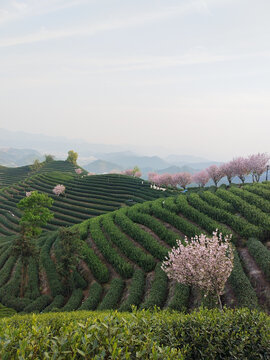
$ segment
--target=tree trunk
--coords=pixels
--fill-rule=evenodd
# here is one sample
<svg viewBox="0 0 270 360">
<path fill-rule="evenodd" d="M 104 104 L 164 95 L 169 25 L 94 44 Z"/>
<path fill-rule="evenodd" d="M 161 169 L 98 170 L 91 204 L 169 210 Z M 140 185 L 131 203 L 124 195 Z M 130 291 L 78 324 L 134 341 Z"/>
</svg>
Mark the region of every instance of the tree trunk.
<svg viewBox="0 0 270 360">
<path fill-rule="evenodd" d="M 20 290 L 20 297 L 22 298 L 24 294 L 24 290 L 25 278 L 25 265 L 23 262 L 22 267 L 22 276 Z"/>
<path fill-rule="evenodd" d="M 220 310 L 223 310 L 221 299 L 219 294 L 217 294 L 219 304 Z"/>
</svg>

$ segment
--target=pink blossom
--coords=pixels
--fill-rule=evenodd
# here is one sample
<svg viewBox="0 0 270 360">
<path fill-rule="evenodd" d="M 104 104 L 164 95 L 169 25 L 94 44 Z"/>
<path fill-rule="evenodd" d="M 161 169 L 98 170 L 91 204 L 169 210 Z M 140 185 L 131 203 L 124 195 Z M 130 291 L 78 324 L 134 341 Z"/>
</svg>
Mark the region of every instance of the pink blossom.
<svg viewBox="0 0 270 360">
<path fill-rule="evenodd" d="M 251 155 L 249 156 L 247 161 L 248 163 L 248 167 L 249 171 L 252 175 L 253 179 L 254 182 L 254 180 L 258 182 L 259 182 L 260 178 L 260 177 L 266 170 L 266 168 L 270 158 L 266 153 L 259 153 L 257 154 Z"/>
<path fill-rule="evenodd" d="M 210 177 L 207 171 L 205 170 L 203 170 L 193 175 L 192 180 L 194 182 L 199 186 L 203 187 L 207 184 L 210 179 Z"/>
<path fill-rule="evenodd" d="M 203 234 L 190 239 L 185 238 L 183 245 L 180 240 L 177 240 L 178 247 L 174 247 L 162 264 L 162 268 L 167 274 L 170 279 L 174 279 L 178 282 L 186 285 L 198 287 L 206 293 L 216 294 L 218 298 L 221 307 L 220 295 L 223 293 L 226 281 L 230 275 L 233 268 L 233 250 L 230 241 L 231 237 L 226 236 L 223 240 L 221 232 L 218 236 L 217 231 L 213 233 L 212 239 Z"/>
<path fill-rule="evenodd" d="M 60 184 L 59 184 L 55 186 L 53 190 L 52 190 L 54 194 L 58 196 L 65 193 L 65 186 Z"/>
<path fill-rule="evenodd" d="M 171 174 L 167 173 L 165 173 L 160 175 L 156 178 L 157 182 L 156 184 L 159 186 L 164 186 L 168 187 L 172 182 L 172 178 Z"/>
<path fill-rule="evenodd" d="M 87 176 L 91 176 L 96 174 L 92 172 L 88 172 L 87 175 Z"/>
<path fill-rule="evenodd" d="M 182 172 L 180 173 L 174 174 L 172 178 L 173 178 L 173 184 L 179 185 L 185 189 L 187 185 L 191 183 L 192 181 L 192 177 L 190 173 L 186 172 Z"/>
<path fill-rule="evenodd" d="M 207 172 L 209 176 L 213 181 L 216 187 L 218 183 L 224 175 L 219 167 L 215 165 L 212 165 L 206 169 Z"/>
<path fill-rule="evenodd" d="M 75 171 L 77 175 L 80 175 L 82 173 L 82 169 L 78 168 L 76 168 Z"/>
<path fill-rule="evenodd" d="M 136 177 L 140 178 L 142 175 L 143 174 L 139 171 L 136 171 L 134 175 L 134 177 Z"/>
<path fill-rule="evenodd" d="M 26 197 L 27 197 L 31 196 L 32 192 L 33 191 L 28 191 L 30 192 L 26 192 Z"/>
<path fill-rule="evenodd" d="M 123 175 L 132 176 L 134 175 L 134 170 L 132 169 L 126 169 L 128 170 L 124 170 L 122 173 Z"/>
<path fill-rule="evenodd" d="M 223 164 L 220 167 L 220 169 L 223 175 L 226 176 L 229 183 L 230 185 L 232 181 L 232 178 L 236 176 L 236 169 L 233 161 L 230 161 L 230 162 Z"/>
<path fill-rule="evenodd" d="M 234 170 L 235 175 L 239 177 L 244 184 L 245 178 L 250 172 L 250 166 L 249 161 L 247 158 L 241 157 L 237 157 L 239 158 L 234 158 L 231 163 Z"/>
</svg>

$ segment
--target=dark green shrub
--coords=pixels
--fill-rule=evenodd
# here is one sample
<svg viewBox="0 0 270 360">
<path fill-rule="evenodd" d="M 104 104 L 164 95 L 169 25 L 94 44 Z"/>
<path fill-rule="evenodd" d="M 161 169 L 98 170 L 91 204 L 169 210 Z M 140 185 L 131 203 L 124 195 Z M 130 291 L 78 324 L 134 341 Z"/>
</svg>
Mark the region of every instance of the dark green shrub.
<svg viewBox="0 0 270 360">
<path fill-rule="evenodd" d="M 109 289 L 107 293 L 104 297 L 102 301 L 99 305 L 97 309 L 100 310 L 104 310 L 113 309 L 117 308 L 118 303 L 120 300 L 124 289 L 124 285 L 125 285 L 123 280 L 119 278 L 114 278 L 111 283 Z"/>
<path fill-rule="evenodd" d="M 174 294 L 170 302 L 169 303 L 168 308 L 174 310 L 185 312 L 188 310 L 189 299 L 190 293 L 190 288 L 187 286 L 183 284 L 176 283 L 175 286 L 174 290 Z"/>
<path fill-rule="evenodd" d="M 112 241 L 128 258 L 136 263 L 146 271 L 150 271 L 154 268 L 156 263 L 154 258 L 150 255 L 146 254 L 141 248 L 135 246 L 120 230 L 114 223 L 113 220 L 112 215 L 107 215 L 102 217 L 102 224 L 104 229 Z"/>
<path fill-rule="evenodd" d="M 24 312 L 40 312 L 50 304 L 51 300 L 51 298 L 47 295 L 43 295 L 39 297 L 24 308 Z"/>
<path fill-rule="evenodd" d="M 145 285 L 145 275 L 143 271 L 139 269 L 136 269 L 134 273 L 131 284 L 129 288 L 129 293 L 128 297 L 122 304 L 119 309 L 121 311 L 131 311 L 132 307 L 132 305 L 137 306 L 139 306 L 143 297 Z"/>
<path fill-rule="evenodd" d="M 82 246 L 81 251 L 85 261 L 89 267 L 94 277 L 101 283 L 106 283 L 109 279 L 109 272 L 105 264 L 104 265 L 94 252 L 86 243 L 83 243 Z"/>
<path fill-rule="evenodd" d="M 102 286 L 99 284 L 95 282 L 93 285 L 91 285 L 88 298 L 83 302 L 79 309 L 80 310 L 94 310 L 96 309 L 101 298 L 102 292 Z"/>
<path fill-rule="evenodd" d="M 114 248 L 110 240 L 106 238 L 100 227 L 100 223 L 103 217 L 91 219 L 90 226 L 90 231 L 91 235 L 97 246 L 104 256 L 108 262 L 110 262 L 118 273 L 125 278 L 130 278 L 132 275 L 134 270 L 132 266 L 127 262 L 121 256 Z"/>
<path fill-rule="evenodd" d="M 254 290 L 251 285 L 249 280 L 245 274 L 240 261 L 238 254 L 236 250 L 234 250 L 234 266 L 231 274 L 228 280 L 230 284 L 231 284 L 239 306 L 251 308 L 251 309 L 258 308 L 258 301 Z"/>
<path fill-rule="evenodd" d="M 166 300 L 168 292 L 168 280 L 167 276 L 163 270 L 161 269 L 161 265 L 159 262 L 156 266 L 155 271 L 155 275 L 149 294 L 140 307 L 142 309 L 147 309 L 157 307 L 162 308 Z"/>
<path fill-rule="evenodd" d="M 82 289 L 74 289 L 68 301 L 65 306 L 60 310 L 63 311 L 69 311 L 76 310 L 80 305 L 83 298 L 83 293 Z"/>
<path fill-rule="evenodd" d="M 254 258 L 256 262 L 262 270 L 269 281 L 270 281 L 270 251 L 259 241 L 256 239 L 252 238 L 248 240 L 247 245 L 248 249 L 250 253 Z"/>
</svg>

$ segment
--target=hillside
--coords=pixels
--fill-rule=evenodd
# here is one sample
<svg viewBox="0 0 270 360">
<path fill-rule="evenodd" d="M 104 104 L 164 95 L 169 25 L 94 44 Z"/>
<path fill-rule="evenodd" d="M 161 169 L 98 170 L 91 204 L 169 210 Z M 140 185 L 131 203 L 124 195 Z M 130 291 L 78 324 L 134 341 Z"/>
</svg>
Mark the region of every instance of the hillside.
<svg viewBox="0 0 270 360">
<path fill-rule="evenodd" d="M 84 168 L 90 172 L 91 172 L 99 174 L 108 173 L 112 171 L 117 171 L 119 172 L 125 169 L 119 165 L 108 161 L 102 160 L 96 160 L 88 164 L 84 165 Z"/>
<path fill-rule="evenodd" d="M 0 166 L 0 191 L 4 187 L 17 183 L 26 179 L 27 178 L 37 174 L 50 172 L 54 172 L 56 171 L 64 173 L 69 173 L 73 175 L 75 170 L 76 166 L 66 161 L 59 160 L 50 162 L 46 163 L 43 163 L 43 165 L 38 171 L 34 171 L 31 169 L 31 165 L 24 166 L 13 168 L 2 166 Z"/>
<path fill-rule="evenodd" d="M 21 213 L 17 207 L 17 203 L 24 197 L 26 192 L 36 190 L 40 192 L 46 193 L 54 199 L 54 203 L 51 210 L 54 212 L 54 218 L 50 221 L 46 227 L 47 230 L 55 230 L 60 226 L 71 226 L 91 217 L 100 215 L 117 209 L 124 206 L 129 206 L 139 202 L 155 199 L 168 194 L 166 193 L 151 189 L 149 183 L 135 178 L 121 175 L 100 175 L 80 177 L 76 176 L 73 165 L 64 161 L 55 161 L 45 165 L 38 173 L 10 186 L 0 189 L 0 235 L 10 235 L 18 233 L 19 229 L 19 220 Z M 65 196 L 55 196 L 52 191 L 57 184 L 62 184 L 66 186 Z M 13 169 L 9 169 L 9 176 L 11 176 L 11 181 L 14 182 Z"/>
<path fill-rule="evenodd" d="M 19 166 L 23 166 L 33 162 L 36 158 L 40 161 L 44 160 L 44 156 L 41 155 L 38 151 L 31 149 L 26 149 L 6 148 L 1 148 L 0 151 L 0 163 L 1 165 L 14 167 Z"/>
<path fill-rule="evenodd" d="M 60 310 L 66 311 L 78 309 L 99 310 L 113 309 L 130 310 L 132 304 L 142 309 L 151 308 L 155 306 L 185 311 L 198 307 L 202 302 L 209 306 L 213 304 L 211 298 L 202 299 L 199 293 L 186 286 L 180 285 L 168 280 L 166 276 L 160 268 L 160 263 L 178 238 L 183 239 L 185 235 L 190 237 L 203 232 L 210 235 L 217 227 L 224 234 L 232 233 L 235 246 L 234 269 L 226 285 L 225 293 L 222 297 L 223 304 L 229 307 L 239 307 L 260 308 L 270 312 L 270 252 L 266 246 L 270 238 L 270 183 L 247 185 L 241 189 L 234 186 L 228 190 L 220 188 L 215 192 L 205 191 L 149 201 L 120 209 L 85 221 L 75 226 L 79 229 L 81 237 L 81 258 L 77 264 L 77 269 L 73 273 L 73 290 L 71 294 L 67 294 L 59 274 L 56 269 L 59 262 L 59 235 L 57 231 L 46 232 L 38 241 L 40 252 L 39 263 L 32 258 L 27 270 L 27 282 L 23 298 L 18 297 L 21 278 L 21 260 L 11 255 L 11 245 L 15 237 L 1 237 L 0 276 L 0 303 L 22 312 Z M 91 181 L 96 177 L 88 177 L 80 181 Z"/>
</svg>

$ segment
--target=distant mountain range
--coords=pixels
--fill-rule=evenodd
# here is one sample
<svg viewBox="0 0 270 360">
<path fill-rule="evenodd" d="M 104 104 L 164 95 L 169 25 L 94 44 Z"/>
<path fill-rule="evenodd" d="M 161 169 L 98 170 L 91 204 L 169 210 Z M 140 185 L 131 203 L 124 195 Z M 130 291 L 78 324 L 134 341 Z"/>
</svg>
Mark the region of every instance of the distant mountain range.
<svg viewBox="0 0 270 360">
<path fill-rule="evenodd" d="M 117 164 L 103 160 L 96 160 L 84 166 L 82 167 L 90 172 L 92 172 L 98 174 L 108 173 L 112 171 L 121 171 L 125 169 Z"/>
<path fill-rule="evenodd" d="M 166 172 L 173 173 L 185 171 L 193 173 L 214 164 L 220 165 L 220 162 L 212 161 L 196 156 L 184 154 L 172 154 L 165 157 L 139 155 L 132 151 L 132 147 L 127 151 L 127 146 L 123 146 L 98 144 L 93 144 L 80 140 L 72 140 L 61 137 L 56 137 L 39 134 L 32 134 L 21 132 L 16 132 L 3 129 L 0 129 L 0 146 L 7 148 L 0 150 L 0 165 L 9 166 L 19 166 L 32 164 L 35 159 L 43 160 L 41 153 L 46 153 L 54 155 L 58 158 L 65 159 L 69 150 L 73 150 L 79 153 L 78 163 L 90 172 L 101 173 L 109 172 L 114 170 L 119 171 L 138 166 L 142 172 L 144 178 L 147 178 L 148 172 L 157 172 L 161 174 Z"/>
<path fill-rule="evenodd" d="M 0 150 L 0 165 L 6 166 L 9 167 L 14 167 L 32 164 L 36 158 L 41 161 L 45 160 L 44 159 L 44 155 L 43 157 L 38 151 L 30 149 L 21 149 L 7 148 L 3 148 L 1 149 Z"/>
</svg>

